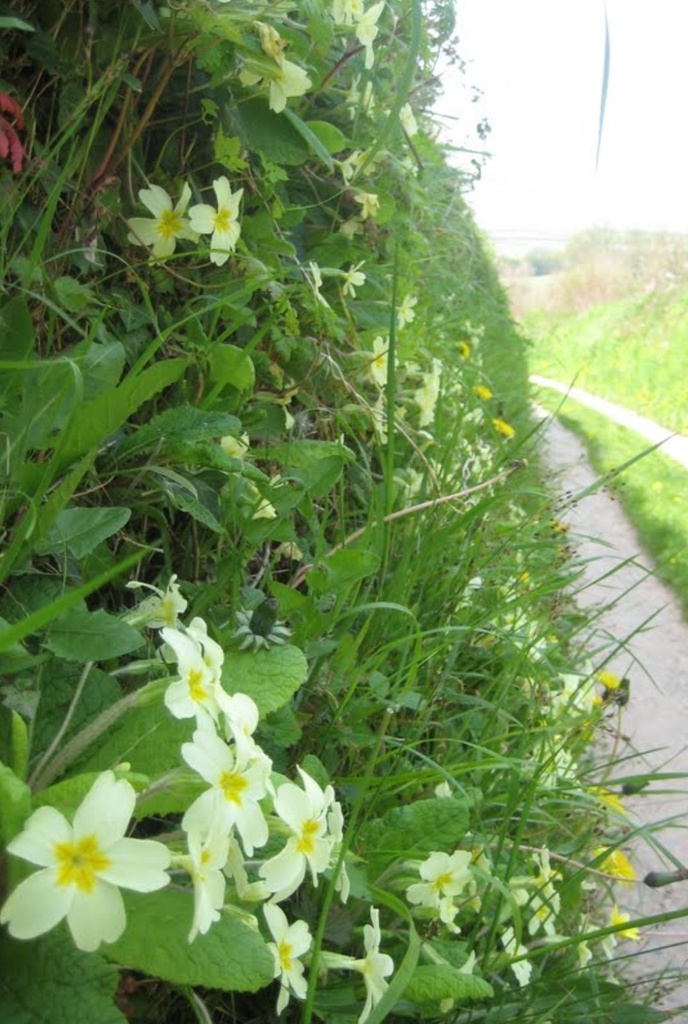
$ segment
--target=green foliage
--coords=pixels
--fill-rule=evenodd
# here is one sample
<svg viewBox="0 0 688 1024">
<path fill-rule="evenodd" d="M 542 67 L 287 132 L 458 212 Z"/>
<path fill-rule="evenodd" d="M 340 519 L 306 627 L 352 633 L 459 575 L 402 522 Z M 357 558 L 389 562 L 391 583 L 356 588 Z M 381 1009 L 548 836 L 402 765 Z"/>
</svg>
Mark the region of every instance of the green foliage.
<svg viewBox="0 0 688 1024">
<path fill-rule="evenodd" d="M 438 86 L 433 69 L 454 25 L 452 4 L 400 0 L 359 10 L 343 3 L 106 3 L 93 5 L 19 4 L 16 18 L 0 18 L 0 49 L 7 78 L 0 127 L 13 141 L 15 162 L 0 162 L 3 209 L 0 285 L 0 532 L 0 724 L 3 843 L 39 822 L 68 834 L 88 819 L 90 788 L 104 779 L 133 811 L 123 848 L 171 858 L 172 885 L 125 895 L 126 928 L 98 954 L 74 951 L 65 926 L 33 942 L 2 935 L 12 979 L 4 988 L 8 1019 L 115 1021 L 112 998 L 118 967 L 143 974 L 135 1013 L 145 1020 L 271 1019 L 275 970 L 265 880 L 290 857 L 295 884 L 278 905 L 310 935 L 303 1017 L 351 1023 L 369 996 L 371 1022 L 462 1013 L 469 1002 L 485 1020 L 525 1019 L 541 1012 L 574 1020 L 579 993 L 552 987 L 540 904 L 548 902 L 566 941 L 554 954 L 563 979 L 579 976 L 576 948 L 608 909 L 609 877 L 590 898 L 581 882 L 600 842 L 619 847 L 623 830 L 589 789 L 588 739 L 606 712 L 592 710 L 593 667 L 580 669 L 576 616 L 561 593 L 569 575 L 565 542 L 547 526 L 553 509 L 532 466 L 524 347 L 462 195 L 469 181 L 447 165 L 427 114 Z M 26 849 L 24 840 L 7 854 L 8 926 L 16 931 Z M 61 839 L 48 855 L 68 857 L 45 891 L 93 864 Z M 424 877 L 440 859 L 451 881 Z M 391 969 L 369 993 L 371 971 Z"/>
<path fill-rule="evenodd" d="M 114 996 L 118 983 L 118 971 L 115 965 L 107 963 L 100 954 L 85 955 L 77 950 L 65 932 L 60 930 L 26 943 L 15 943 L 4 934 L 0 934 L 0 955 L 3 973 L 3 984 L 0 990 L 0 1012 L 4 1020 L 19 1024 L 73 1024 L 74 1020 L 86 1019 L 103 1024 L 122 1024 L 127 1018 L 114 1006 Z"/>
<path fill-rule="evenodd" d="M 271 982 L 275 961 L 248 915 L 241 916 L 229 909 L 207 935 L 198 937 L 194 943 L 187 942 L 192 899 L 192 894 L 165 890 L 145 897 L 131 893 L 126 900 L 128 926 L 125 935 L 108 949 L 109 956 L 116 961 L 179 985 L 199 986 L 237 992 L 254 992 Z M 159 937 L 155 942 L 151 942 L 152 933 Z"/>
</svg>

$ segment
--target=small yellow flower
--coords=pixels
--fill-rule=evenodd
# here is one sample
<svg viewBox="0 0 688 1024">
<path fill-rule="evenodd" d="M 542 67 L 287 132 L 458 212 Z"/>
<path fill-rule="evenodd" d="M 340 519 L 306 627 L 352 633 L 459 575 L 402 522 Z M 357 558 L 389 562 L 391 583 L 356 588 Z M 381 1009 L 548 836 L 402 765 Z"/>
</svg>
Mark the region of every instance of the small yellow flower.
<svg viewBox="0 0 688 1024">
<path fill-rule="evenodd" d="M 597 672 L 597 681 L 607 690 L 613 691 L 618 689 L 621 684 L 621 680 L 614 673 L 606 671 Z"/>
<path fill-rule="evenodd" d="M 562 534 L 568 532 L 570 528 L 569 524 L 564 523 L 557 519 L 552 518 L 549 522 L 550 529 L 555 533 L 559 533 Z"/>
<path fill-rule="evenodd" d="M 506 439 L 509 439 L 515 435 L 516 431 L 510 424 L 501 418 L 497 417 L 492 420 L 493 425 L 499 434 Z"/>
<path fill-rule="evenodd" d="M 364 221 L 370 218 L 374 219 L 379 210 L 379 200 L 377 194 L 364 192 L 357 192 L 354 197 L 355 201 L 361 206 L 360 217 Z"/>
<path fill-rule="evenodd" d="M 597 797 L 600 801 L 619 814 L 625 816 L 626 812 L 620 797 L 615 793 L 603 787 L 593 786 L 588 789 L 590 795 Z"/>
<path fill-rule="evenodd" d="M 458 343 L 458 351 L 460 356 L 464 359 L 468 359 L 471 354 L 471 348 L 469 344 L 463 340 Z"/>
<path fill-rule="evenodd" d="M 490 388 L 482 384 L 478 384 L 473 387 L 473 392 L 479 399 L 483 401 L 487 401 L 493 397 L 493 393 Z"/>
<path fill-rule="evenodd" d="M 600 870 L 612 875 L 621 880 L 623 884 L 631 886 L 636 879 L 634 868 L 622 850 L 605 847 L 597 847 L 594 852 L 595 857 L 606 855 L 599 865 Z"/>
<path fill-rule="evenodd" d="M 629 921 L 631 915 L 619 911 L 617 904 L 614 904 L 610 916 L 610 924 L 616 926 L 622 925 Z M 620 928 L 617 934 L 621 937 L 634 941 L 640 941 L 640 931 L 638 927 L 632 927 L 628 928 Z"/>
</svg>

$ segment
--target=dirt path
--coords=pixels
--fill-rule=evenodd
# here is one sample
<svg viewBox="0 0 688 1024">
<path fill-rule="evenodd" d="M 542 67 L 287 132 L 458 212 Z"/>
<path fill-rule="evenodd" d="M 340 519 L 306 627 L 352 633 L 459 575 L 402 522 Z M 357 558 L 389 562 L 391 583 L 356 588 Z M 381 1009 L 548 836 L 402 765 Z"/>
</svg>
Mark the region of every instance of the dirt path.
<svg viewBox="0 0 688 1024">
<path fill-rule="evenodd" d="M 651 561 L 641 551 L 639 541 L 616 500 L 604 489 L 571 505 L 560 517 L 570 523 L 572 543 L 582 567 L 574 595 L 579 606 L 587 609 L 605 607 L 595 619 L 588 645 L 597 663 L 615 651 L 606 668 L 631 679 L 631 700 L 621 717 L 621 729 L 630 744 L 616 756 L 635 755 L 616 769 L 619 776 L 651 770 L 688 773 L 688 628 L 674 594 L 652 575 Z M 669 819 L 654 835 L 679 862 L 688 866 L 688 778 L 653 784 L 651 793 L 624 799 L 634 821 L 648 825 Z M 662 1009 L 687 1008 L 676 1020 L 688 1021 L 688 916 L 645 932 L 640 947 L 626 942 L 618 950 L 624 955 L 640 948 L 654 952 L 638 960 L 639 973 L 667 971 L 667 976 L 680 971 L 686 978 L 673 992 L 665 993 L 653 1004 Z M 578 438 L 552 419 L 543 428 L 542 462 L 554 473 L 561 495 L 566 501 L 590 487 L 597 479 Z M 621 909 L 637 917 L 688 907 L 688 881 L 653 890 L 641 884 L 618 894 Z M 641 841 L 635 844 L 634 866 L 640 879 L 650 870 L 674 869 L 676 865 Z"/>
</svg>

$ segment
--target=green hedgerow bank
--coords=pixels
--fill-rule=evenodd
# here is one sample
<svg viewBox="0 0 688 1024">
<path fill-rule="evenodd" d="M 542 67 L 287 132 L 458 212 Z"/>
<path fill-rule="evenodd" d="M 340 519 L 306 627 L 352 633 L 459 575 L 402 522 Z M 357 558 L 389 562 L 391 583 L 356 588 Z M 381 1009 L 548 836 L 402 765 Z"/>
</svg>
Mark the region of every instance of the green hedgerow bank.
<svg viewBox="0 0 688 1024">
<path fill-rule="evenodd" d="M 438 88 L 432 69 L 453 28 L 450 3 L 289 0 L 20 1 L 0 7 L 0 181 L 3 209 L 0 381 L 2 553 L 0 559 L 0 817 L 3 847 L 0 1013 L 7 1022 L 369 1021 L 402 1020 L 577 1022 L 661 1019 L 634 1000 L 613 959 L 616 945 L 633 941 L 622 888 L 634 875 L 623 848 L 631 826 L 618 794 L 588 753 L 596 726 L 614 727 L 612 683 L 575 651 L 579 618 L 561 594 L 570 573 L 566 546 L 533 466 L 523 347 L 461 193 L 469 182 L 447 165 L 427 113 Z"/>
</svg>

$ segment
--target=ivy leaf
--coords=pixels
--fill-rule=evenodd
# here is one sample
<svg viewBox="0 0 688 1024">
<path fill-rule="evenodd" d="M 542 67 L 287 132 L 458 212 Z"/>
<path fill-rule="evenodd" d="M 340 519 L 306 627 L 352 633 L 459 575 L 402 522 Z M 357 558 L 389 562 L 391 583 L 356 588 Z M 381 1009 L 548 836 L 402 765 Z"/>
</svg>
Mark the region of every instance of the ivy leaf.
<svg viewBox="0 0 688 1024">
<path fill-rule="evenodd" d="M 155 977 L 177 984 L 241 992 L 254 992 L 270 983 L 274 974 L 274 960 L 259 932 L 246 921 L 249 915 L 232 909 L 226 910 L 206 935 L 199 935 L 191 944 L 187 940 L 193 917 L 194 902 L 193 893 L 166 889 L 147 894 L 123 893 L 127 916 L 127 927 L 122 937 L 107 948 L 108 955 L 118 962 Z"/>
<path fill-rule="evenodd" d="M 227 654 L 223 667 L 222 680 L 224 688 L 231 693 L 241 692 L 247 694 L 256 702 L 261 716 L 274 712 L 286 704 L 306 679 L 308 668 L 306 657 L 300 649 L 292 645 L 283 645 L 253 652 L 232 651 Z"/>
<path fill-rule="evenodd" d="M 131 652 L 144 645 L 144 640 L 139 632 L 122 620 L 109 614 L 102 609 L 92 612 L 74 607 L 55 621 L 42 645 L 57 655 L 67 660 L 82 663 L 89 661 L 105 661 Z"/>
<path fill-rule="evenodd" d="M 126 1019 L 115 1006 L 114 1000 L 119 974 L 117 967 L 107 963 L 99 953 L 86 954 L 77 950 L 63 926 L 33 941 L 14 941 L 3 931 L 0 935 L 0 960 L 3 970 L 3 982 L 0 988 L 0 1019 L 11 1024 L 72 1024 L 85 1020 L 93 1024 L 126 1024 Z"/>
</svg>

